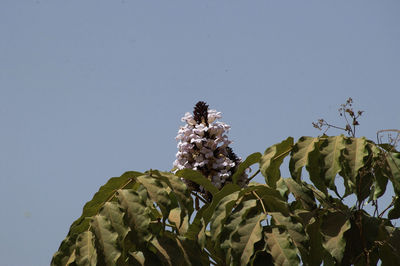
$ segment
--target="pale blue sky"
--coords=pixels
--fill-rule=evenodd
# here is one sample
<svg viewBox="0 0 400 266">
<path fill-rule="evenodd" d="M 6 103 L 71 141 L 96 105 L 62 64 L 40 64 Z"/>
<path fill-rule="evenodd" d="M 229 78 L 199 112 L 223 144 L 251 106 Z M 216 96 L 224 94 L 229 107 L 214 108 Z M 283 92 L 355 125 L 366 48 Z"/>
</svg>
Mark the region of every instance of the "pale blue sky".
<svg viewBox="0 0 400 266">
<path fill-rule="evenodd" d="M 338 124 L 337 107 L 351 95 L 357 107 L 366 111 L 361 121 L 359 135 L 374 139 L 377 130 L 385 128 L 400 128 L 399 102 L 400 94 L 400 1 L 214 1 L 136 1 L 132 0 L 118 1 L 46 1 L 0 0 L 0 194 L 2 219 L 0 229 L 0 265 L 47 265 L 67 233 L 71 223 L 80 216 L 83 205 L 110 178 L 129 170 L 170 169 L 176 153 L 176 142 L 174 138 L 181 123 L 180 118 L 199 100 L 206 100 L 211 107 L 223 113 L 223 121 L 232 126 L 230 134 L 235 152 L 243 158 L 255 151 L 263 152 L 267 147 L 290 136 L 319 135 L 310 123 L 321 117 Z"/>
</svg>

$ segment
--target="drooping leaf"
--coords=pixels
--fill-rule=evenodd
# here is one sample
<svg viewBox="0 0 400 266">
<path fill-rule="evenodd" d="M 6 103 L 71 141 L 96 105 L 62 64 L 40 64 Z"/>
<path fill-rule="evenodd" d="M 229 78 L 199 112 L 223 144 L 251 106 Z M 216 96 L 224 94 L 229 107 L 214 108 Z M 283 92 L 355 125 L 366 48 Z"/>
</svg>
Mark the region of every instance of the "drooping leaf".
<svg viewBox="0 0 400 266">
<path fill-rule="evenodd" d="M 343 152 L 343 162 L 344 169 L 340 173 L 345 179 L 346 195 L 353 193 L 357 193 L 356 186 L 357 182 L 357 178 L 359 175 L 359 171 L 364 165 L 364 158 L 368 155 L 367 146 L 367 142 L 365 138 L 345 138 L 345 148 Z"/>
<path fill-rule="evenodd" d="M 351 225 L 350 222 L 346 216 L 340 212 L 330 212 L 322 218 L 321 231 L 324 238 L 323 247 L 331 254 L 333 258 L 335 258 L 337 262 L 341 262 L 344 255 L 346 245 L 346 241 L 344 237 L 344 233 L 349 230 Z"/>
<path fill-rule="evenodd" d="M 326 183 L 329 187 L 331 189 L 335 191 L 336 189 L 335 182 L 335 178 L 338 173 L 342 170 L 342 166 L 340 162 L 340 157 L 342 152 L 345 148 L 345 140 L 343 135 L 338 136 L 327 137 L 323 143 L 322 143 L 320 152 L 323 162 L 322 172 Z"/>
<path fill-rule="evenodd" d="M 382 167 L 375 167 L 374 170 L 375 176 L 374 185 L 373 200 L 376 200 L 381 197 L 385 193 L 388 181 L 390 178 L 389 174 L 386 169 L 386 162 L 383 162 L 384 166 Z"/>
<path fill-rule="evenodd" d="M 258 213 L 252 217 L 248 217 L 239 224 L 239 226 L 233 235 L 231 240 L 232 250 L 233 250 L 232 254 L 239 259 L 241 265 L 245 265 L 249 262 L 252 255 L 254 251 L 254 244 L 262 239 L 262 228 L 261 223 L 267 216 L 263 213 Z"/>
<path fill-rule="evenodd" d="M 308 261 L 307 261 L 309 265 L 320 265 L 323 259 L 323 258 L 325 251 L 322 245 L 322 236 L 320 231 L 321 221 L 318 217 L 312 217 L 309 223 L 306 227 L 306 231 L 309 237 L 310 241 L 309 240 L 310 245 L 309 247 L 310 253 L 309 251 Z"/>
<path fill-rule="evenodd" d="M 78 265 L 89 265 L 93 266 L 97 265 L 97 252 L 95 246 L 95 238 L 92 232 L 90 231 L 86 231 L 82 233 L 77 237 L 76 248 L 77 252 L 76 253 L 76 261 Z"/>
<path fill-rule="evenodd" d="M 126 236 L 130 230 L 130 228 L 125 225 L 123 220 L 124 214 L 123 210 L 122 209 L 120 205 L 115 202 L 108 202 L 104 204 L 105 205 L 101 208 L 100 213 L 101 215 L 107 218 L 110 223 L 112 227 L 117 233 L 120 240 L 123 240 Z"/>
<path fill-rule="evenodd" d="M 298 249 L 302 257 L 303 261 L 308 261 L 309 251 L 308 249 L 309 241 L 308 237 L 305 232 L 302 224 L 296 220 L 294 216 L 285 216 L 278 212 L 269 213 L 273 219 L 274 225 L 284 226 L 289 234 L 293 242 Z"/>
<path fill-rule="evenodd" d="M 66 239 L 62 242 L 57 253 L 53 257 L 52 261 L 55 265 L 60 264 L 62 259 L 70 256 L 71 252 L 72 252 L 70 243 L 75 243 L 76 237 L 81 233 L 88 229 L 90 219 L 87 218 L 91 217 L 97 214 L 104 203 L 111 199 L 117 190 L 123 188 L 132 188 L 135 184 L 136 177 L 142 175 L 142 173 L 133 171 L 126 172 L 119 177 L 114 177 L 108 180 L 108 182 L 100 188 L 90 201 L 85 204 L 81 217 L 74 221 L 71 226 L 68 234 Z"/>
<path fill-rule="evenodd" d="M 94 233 L 95 233 L 96 242 L 99 243 L 99 248 L 97 249 L 102 251 L 98 253 L 98 257 L 103 257 L 105 265 L 116 265 L 117 261 L 121 255 L 121 252 L 117 241 L 118 237 L 118 233 L 114 231 L 109 220 L 105 216 L 99 215 L 95 215 L 92 219 L 91 223 L 90 223 Z"/>
<path fill-rule="evenodd" d="M 210 221 L 210 225 L 211 239 L 214 241 L 218 241 L 221 232 L 225 221 L 230 213 L 231 213 L 234 206 L 238 198 L 239 192 L 237 191 L 235 192 L 227 195 L 220 200 L 213 211 L 212 217 L 211 217 Z M 206 222 L 208 221 L 207 217 L 205 215 L 204 217 Z M 212 205 L 209 206 L 212 207 Z"/>
<path fill-rule="evenodd" d="M 188 218 L 190 218 L 186 215 L 182 216 L 181 213 L 182 213 L 182 209 L 178 208 L 175 208 L 171 210 L 168 217 L 168 220 L 172 222 L 176 227 L 180 235 L 184 235 L 187 232 L 189 224 L 188 223 Z M 183 216 L 183 220 L 182 218 Z"/>
<path fill-rule="evenodd" d="M 237 183 L 238 178 L 244 174 L 246 169 L 250 167 L 252 165 L 260 161 L 261 155 L 261 153 L 257 152 L 248 156 L 243 162 L 239 164 L 238 168 L 232 177 L 232 181 L 234 184 L 238 184 Z"/>
<path fill-rule="evenodd" d="M 208 206 L 209 205 L 205 205 L 199 210 L 197 212 L 195 217 L 189 226 L 189 227 L 186 233 L 185 232 L 185 237 L 191 240 L 196 240 L 199 233 L 203 227 L 203 226 L 205 223 L 203 216 L 205 214 L 203 214 Z"/>
<path fill-rule="evenodd" d="M 125 209 L 125 218 L 131 230 L 138 234 L 139 238 L 134 240 L 140 241 L 149 240 L 151 236 L 148 230 L 150 224 L 151 218 L 150 214 L 151 212 L 149 208 L 146 204 L 140 197 L 136 191 L 130 190 L 125 189 L 123 190 L 117 190 L 117 197 L 121 206 Z"/>
<path fill-rule="evenodd" d="M 287 179 L 284 179 L 286 185 L 291 193 L 295 196 L 296 200 L 301 202 L 303 206 L 306 210 L 313 210 L 316 208 L 316 204 L 314 196 L 312 191 L 305 186 L 296 182 L 296 181 L 290 178 L 285 178 Z"/>
<path fill-rule="evenodd" d="M 187 240 L 182 240 L 173 234 L 169 232 L 165 232 L 162 236 L 152 239 L 151 243 L 155 248 L 157 252 L 157 256 L 162 259 L 165 265 L 177 266 L 198 265 L 206 265 L 207 258 L 205 258 L 203 254 L 195 243 L 191 241 L 187 244 Z"/>
<path fill-rule="evenodd" d="M 292 149 L 293 143 L 293 137 L 289 137 L 280 143 L 274 145 L 268 148 L 265 152 L 260 161 L 260 168 L 261 172 L 265 178 L 267 184 L 272 187 L 275 187 L 277 182 L 281 176 L 280 169 L 279 169 L 285 157 L 289 154 Z"/>
<path fill-rule="evenodd" d="M 209 180 L 203 175 L 198 171 L 197 171 L 190 169 L 183 169 L 178 171 L 177 171 L 175 175 L 185 179 L 196 183 L 197 184 L 202 186 L 213 195 L 217 193 L 218 189 L 212 184 L 210 180 Z"/>
<path fill-rule="evenodd" d="M 167 185 L 156 178 L 151 176 L 152 175 L 144 175 L 137 177 L 137 181 L 141 183 L 146 189 L 149 196 L 151 200 L 157 204 L 160 208 L 162 213 L 165 218 L 167 217 L 170 210 L 173 206 L 171 205 L 172 203 L 170 198 L 166 189 Z"/>
<path fill-rule="evenodd" d="M 318 150 L 319 138 L 307 137 L 301 137 L 298 141 L 294 146 L 292 150 L 289 164 L 289 168 L 291 173 L 292 178 L 296 180 L 296 181 L 300 181 L 301 177 L 301 171 L 304 166 L 309 166 L 309 158 L 311 153 Z"/>
<path fill-rule="evenodd" d="M 223 204 L 226 204 L 230 202 L 234 202 L 238 199 L 240 188 L 238 185 L 232 184 L 227 184 L 217 193 L 216 193 L 211 202 L 204 211 L 203 216 L 204 219 L 206 223 L 208 223 L 213 215 L 215 215 L 215 211 L 217 207 L 223 199 Z"/>
<path fill-rule="evenodd" d="M 269 228 L 264 232 L 265 236 L 265 240 L 268 248 L 273 259 L 275 265 L 285 265 L 283 266 L 299 265 L 300 261 L 297 255 L 298 251 L 296 247 L 290 239 L 289 233 L 285 230 L 281 229 L 274 227 L 276 228 Z"/>
<path fill-rule="evenodd" d="M 241 201 L 238 205 L 227 218 L 225 224 L 218 225 L 217 224 L 213 226 L 210 231 L 212 241 L 218 238 L 214 237 L 216 229 L 218 230 L 218 235 L 222 230 L 221 245 L 222 249 L 227 250 L 227 256 L 232 254 L 232 235 L 237 231 L 240 226 L 240 223 L 245 220 L 247 215 L 250 211 L 255 209 L 257 205 L 257 199 L 250 199 Z"/>
<path fill-rule="evenodd" d="M 164 180 L 172 190 L 177 199 L 180 204 L 180 208 L 187 213 L 189 217 L 193 212 L 194 211 L 193 206 L 193 200 L 190 194 L 190 191 L 184 182 L 178 177 L 170 173 L 166 172 L 157 172 L 156 174 L 160 179 Z"/>
</svg>

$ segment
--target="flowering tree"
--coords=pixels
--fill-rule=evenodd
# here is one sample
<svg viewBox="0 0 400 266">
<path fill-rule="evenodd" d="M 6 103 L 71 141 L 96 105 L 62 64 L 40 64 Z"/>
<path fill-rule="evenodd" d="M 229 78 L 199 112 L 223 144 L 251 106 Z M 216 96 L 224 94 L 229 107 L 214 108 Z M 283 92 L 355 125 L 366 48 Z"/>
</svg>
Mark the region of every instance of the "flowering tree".
<svg viewBox="0 0 400 266">
<path fill-rule="evenodd" d="M 302 137 L 296 142 L 290 137 L 266 149 L 265 154 L 253 153 L 243 161 L 228 147 L 231 143 L 227 136 L 229 126 L 220 121 L 221 113 L 209 109 L 205 102 L 198 102 L 195 107 L 193 114 L 187 113 L 182 119 L 185 124 L 178 132 L 178 151 L 172 172 L 152 170 L 142 173 L 130 171 L 119 177 L 111 178 L 84 207 L 82 216 L 72 224 L 69 232 L 52 259 L 52 265 L 303 265 L 376 265 L 379 261 L 384 265 L 400 265 L 400 229 L 392 223 L 400 217 L 400 154 L 395 148 L 399 135 L 385 143 L 354 137 L 360 111 L 354 113 L 348 101 L 340 113 L 353 119 L 344 128 L 350 136 L 336 136 Z M 395 191 L 391 203 L 383 208 L 378 207 L 389 183 Z M 291 177 L 285 178 L 281 176 L 280 167 L 287 156 Z M 249 182 L 259 173 L 264 177 L 265 183 Z M 355 196 L 354 206 L 347 206 L 343 201 L 350 196 Z M 321 119 L 314 126 L 319 127 L 335 127 Z M 338 181 L 344 182 L 344 192 L 340 193 L 337 188 Z M 248 178 L 248 169 L 252 166 L 257 168 L 252 176 Z M 373 206 L 372 211 L 366 211 L 365 206 L 367 202 Z"/>
</svg>

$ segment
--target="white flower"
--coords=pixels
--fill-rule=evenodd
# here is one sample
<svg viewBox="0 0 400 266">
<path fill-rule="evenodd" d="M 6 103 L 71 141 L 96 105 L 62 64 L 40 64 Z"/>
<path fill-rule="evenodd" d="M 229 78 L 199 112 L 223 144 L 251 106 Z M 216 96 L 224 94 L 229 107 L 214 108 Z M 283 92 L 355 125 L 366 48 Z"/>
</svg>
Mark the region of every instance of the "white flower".
<svg viewBox="0 0 400 266">
<path fill-rule="evenodd" d="M 221 118 L 222 116 L 221 117 L 221 112 L 217 112 L 216 110 L 210 109 L 212 110 L 208 110 L 208 122 L 211 123 L 215 121 L 217 119 Z"/>
<path fill-rule="evenodd" d="M 182 120 L 186 124 L 179 128 L 176 138 L 178 142 L 178 151 L 174 163 L 174 167 L 178 170 L 188 168 L 198 170 L 203 173 L 206 177 L 211 178 L 211 182 L 219 189 L 223 187 L 226 182 L 231 182 L 231 177 L 235 168 L 240 160 L 235 154 L 231 160 L 228 156 L 232 156 L 232 150 L 227 146 L 232 143 L 228 138 L 227 134 L 230 129 L 230 126 L 222 122 L 216 120 L 222 118 L 221 113 L 214 110 L 207 110 L 207 104 L 198 102 L 195 108 L 196 121 L 191 113 L 186 113 Z M 243 175 L 238 178 L 238 183 L 242 186 L 246 185 L 247 175 Z M 204 192 L 204 188 L 200 188 L 200 192 Z M 203 116 L 207 113 L 207 119 Z"/>
</svg>

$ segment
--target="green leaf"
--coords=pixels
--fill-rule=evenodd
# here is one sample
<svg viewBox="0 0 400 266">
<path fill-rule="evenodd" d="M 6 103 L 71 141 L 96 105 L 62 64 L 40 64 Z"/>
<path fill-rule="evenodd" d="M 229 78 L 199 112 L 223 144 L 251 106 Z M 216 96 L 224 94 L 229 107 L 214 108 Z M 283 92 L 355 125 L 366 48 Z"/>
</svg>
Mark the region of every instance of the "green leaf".
<svg viewBox="0 0 400 266">
<path fill-rule="evenodd" d="M 383 169 L 376 169 L 375 174 L 374 189 L 373 200 L 376 200 L 381 197 L 385 193 L 388 181 L 389 180 L 387 175 L 381 170 Z"/>
<path fill-rule="evenodd" d="M 393 178 L 392 179 L 393 184 L 395 192 L 399 197 L 400 195 L 400 153 L 396 153 L 392 152 L 387 154 L 387 161 L 390 168 L 391 174 Z"/>
<path fill-rule="evenodd" d="M 296 181 L 290 178 L 286 178 L 287 179 L 284 179 L 285 183 L 289 190 L 293 194 L 297 201 L 300 201 L 305 209 L 308 210 L 313 210 L 316 208 L 316 204 L 313 192 L 305 186 L 296 182 Z"/>
<path fill-rule="evenodd" d="M 227 195 L 220 200 L 217 205 L 213 212 L 212 216 L 210 220 L 210 225 L 211 239 L 214 241 L 218 241 L 221 232 L 223 227 L 223 225 L 229 214 L 231 213 L 234 206 L 238 198 L 239 192 L 237 191 L 235 192 Z M 205 217 L 205 221 L 207 222 L 208 221 L 207 217 Z"/>
<path fill-rule="evenodd" d="M 170 210 L 172 206 L 171 205 L 172 203 L 170 198 L 166 189 L 166 184 L 155 178 L 150 175 L 144 175 L 137 177 L 137 181 L 141 183 L 146 189 L 149 196 L 152 201 L 156 203 L 160 208 L 164 218 L 167 218 Z"/>
<path fill-rule="evenodd" d="M 97 254 L 95 246 L 95 238 L 92 232 L 90 231 L 86 231 L 82 233 L 77 237 L 76 248 L 77 249 L 76 256 L 76 260 L 79 266 L 80 265 L 93 265 L 93 266 L 97 265 Z"/>
<path fill-rule="evenodd" d="M 331 212 L 322 218 L 321 231 L 323 235 L 324 239 L 323 245 L 326 250 L 335 258 L 337 262 L 341 262 L 344 255 L 346 245 L 346 241 L 344 237 L 344 233 L 349 230 L 351 225 L 349 220 L 346 216 L 339 212 Z"/>
<path fill-rule="evenodd" d="M 356 188 L 357 178 L 359 174 L 359 170 L 364 166 L 364 159 L 368 154 L 367 147 L 367 142 L 365 138 L 346 138 L 345 145 L 345 149 L 343 153 L 344 158 L 343 163 L 345 167 L 344 171 L 341 171 L 341 176 L 345 177 L 346 195 L 350 193 L 356 193 Z"/>
<path fill-rule="evenodd" d="M 211 238 L 214 242 L 217 238 L 214 233 L 218 230 L 218 235 L 222 231 L 222 241 L 221 247 L 231 254 L 232 242 L 232 235 L 239 229 L 240 223 L 247 219 L 246 217 L 250 211 L 256 209 L 257 203 L 257 199 L 250 199 L 241 201 L 238 205 L 227 218 L 225 224 L 216 224 L 210 229 Z"/>
<path fill-rule="evenodd" d="M 104 257 L 105 265 L 111 265 L 109 266 L 115 265 L 118 259 L 121 255 L 117 242 L 118 234 L 113 229 L 109 220 L 105 216 L 97 215 L 92 218 L 91 225 L 95 234 L 96 242 L 99 243 L 99 248 L 102 252 L 97 255 Z"/>
<path fill-rule="evenodd" d="M 205 205 L 199 210 L 198 210 L 195 217 L 189 226 L 189 227 L 185 235 L 185 237 L 191 240 L 196 240 L 198 235 L 202 228 L 205 223 L 203 216 L 205 214 L 203 214 L 208 206 L 209 205 Z"/>
<path fill-rule="evenodd" d="M 162 237 L 152 239 L 151 243 L 155 248 L 157 252 L 158 257 L 162 259 L 165 265 L 177 266 L 196 265 L 205 265 L 206 261 L 209 264 L 208 258 L 205 258 L 203 254 L 200 252 L 200 248 L 194 242 L 183 239 L 182 240 L 169 232 L 165 232 Z"/>
<path fill-rule="evenodd" d="M 85 219 L 94 215 L 98 213 L 103 204 L 113 196 L 118 189 L 126 187 L 126 188 L 133 184 L 138 176 L 142 175 L 142 173 L 132 171 L 124 173 L 121 177 L 115 177 L 110 179 L 106 184 L 101 187 L 98 192 L 94 195 L 93 199 L 85 204 L 83 211 L 82 216 L 72 224 L 70 230 L 69 235 L 78 234 L 88 229 L 89 223 L 89 219 Z"/>
<path fill-rule="evenodd" d="M 223 204 L 226 204 L 232 201 L 235 202 L 238 198 L 240 189 L 241 189 L 238 185 L 232 184 L 226 184 L 218 193 L 217 192 L 213 198 L 211 203 L 206 209 L 203 216 L 206 223 L 208 223 L 215 212 L 215 210 L 222 200 L 223 200 Z"/>
<path fill-rule="evenodd" d="M 131 229 L 124 224 L 123 216 L 124 218 L 124 213 L 120 205 L 115 202 L 106 202 L 102 208 L 101 207 L 100 214 L 105 217 L 106 217 L 111 224 L 112 228 L 118 233 L 118 236 L 121 242 L 124 239 L 130 230 Z"/>
<path fill-rule="evenodd" d="M 303 261 L 308 261 L 308 252 L 309 254 L 308 247 L 309 243 L 308 242 L 308 237 L 305 233 L 303 226 L 300 222 L 296 221 L 294 216 L 285 216 L 280 213 L 276 212 L 271 212 L 273 213 L 268 213 L 272 216 L 273 220 L 275 226 L 276 225 L 284 226 L 289 234 L 293 242 L 300 252 Z"/>
<path fill-rule="evenodd" d="M 183 169 L 178 171 L 177 171 L 175 175 L 185 179 L 196 183 L 202 186 L 214 196 L 219 190 L 212 184 L 210 180 L 209 180 L 203 175 L 198 171 L 197 171 L 190 169 Z"/>
<path fill-rule="evenodd" d="M 263 213 L 259 213 L 252 217 L 248 217 L 239 224 L 239 226 L 235 232 L 232 237 L 232 245 L 233 255 L 240 257 L 240 265 L 246 265 L 250 260 L 254 252 L 254 244 L 262 239 L 262 228 L 261 223 L 267 216 Z"/>
<path fill-rule="evenodd" d="M 261 172 L 265 178 L 268 185 L 275 188 L 277 182 L 281 176 L 280 169 L 279 169 L 285 157 L 289 154 L 292 149 L 293 143 L 293 137 L 289 137 L 280 143 L 274 145 L 268 148 L 265 152 L 260 161 L 260 168 Z"/>
<path fill-rule="evenodd" d="M 296 247 L 290 239 L 290 237 L 287 231 L 277 228 L 267 228 L 265 232 L 265 240 L 268 248 L 273 258 L 275 265 L 285 265 L 283 266 L 299 265 L 300 261 L 297 255 L 298 251 Z"/>
<path fill-rule="evenodd" d="M 190 194 L 190 191 L 187 186 L 179 177 L 167 172 L 158 172 L 157 175 L 158 177 L 168 184 L 168 185 L 172 190 L 180 205 L 181 209 L 185 211 L 189 216 L 193 213 L 194 210 L 193 205 L 193 200 Z M 182 216 L 181 219 L 183 218 Z"/>
<path fill-rule="evenodd" d="M 311 152 L 318 151 L 318 147 L 319 139 L 311 137 L 301 137 L 298 141 L 294 146 L 292 150 L 291 157 L 289 164 L 289 168 L 291 173 L 292 178 L 298 181 L 301 179 L 301 171 L 304 166 L 309 166 L 309 157 Z"/>
<path fill-rule="evenodd" d="M 128 224 L 133 231 L 138 234 L 139 238 L 134 240 L 138 241 L 149 240 L 151 236 L 148 230 L 150 223 L 151 219 L 150 214 L 151 212 L 149 208 L 146 204 L 140 197 L 136 191 L 130 190 L 125 189 L 117 191 L 117 197 L 120 204 L 125 210 L 126 215 L 125 220 L 126 218 Z"/>
<path fill-rule="evenodd" d="M 244 174 L 246 169 L 250 167 L 252 165 L 260 161 L 261 155 L 261 153 L 257 152 L 248 156 L 244 162 L 240 163 L 236 171 L 232 177 L 232 180 L 234 184 L 238 184 L 237 183 L 238 178 Z"/>
<path fill-rule="evenodd" d="M 182 216 L 182 209 L 178 208 L 175 208 L 171 210 L 168 217 L 168 220 L 172 222 L 176 227 L 180 235 L 184 235 L 187 232 L 188 228 L 188 218 L 190 218 L 186 215 Z M 183 216 L 183 220 L 182 218 Z"/>
<path fill-rule="evenodd" d="M 308 260 L 309 265 L 321 265 L 321 263 L 323 259 L 323 255 L 325 251 L 322 245 L 322 236 L 320 231 L 321 221 L 318 217 L 313 217 L 309 222 L 309 223 L 306 227 L 306 231 L 308 235 L 310 240 L 310 244 L 309 249 L 310 250 Z"/>
<path fill-rule="evenodd" d="M 336 191 L 335 180 L 336 175 L 343 169 L 340 162 L 340 157 L 342 152 L 345 148 L 345 140 L 342 134 L 339 136 L 327 137 L 325 141 L 322 143 L 320 153 L 323 161 L 323 165 L 322 170 L 325 181 L 329 188 Z"/>
<path fill-rule="evenodd" d="M 136 177 L 142 175 L 142 173 L 133 171 L 129 171 L 120 176 L 109 179 L 107 183 L 101 187 L 97 193 L 93 197 L 90 201 L 85 204 L 81 217 L 74 221 L 71 226 L 68 234 L 66 239 L 62 242 L 57 253 L 53 257 L 52 261 L 55 265 L 60 264 L 63 258 L 69 257 L 72 251 L 70 243 L 75 243 L 76 237 L 81 233 L 87 230 L 89 226 L 90 219 L 86 219 L 93 216 L 97 214 L 104 203 L 110 200 L 118 189 L 123 188 L 131 188 L 135 185 Z"/>
</svg>

